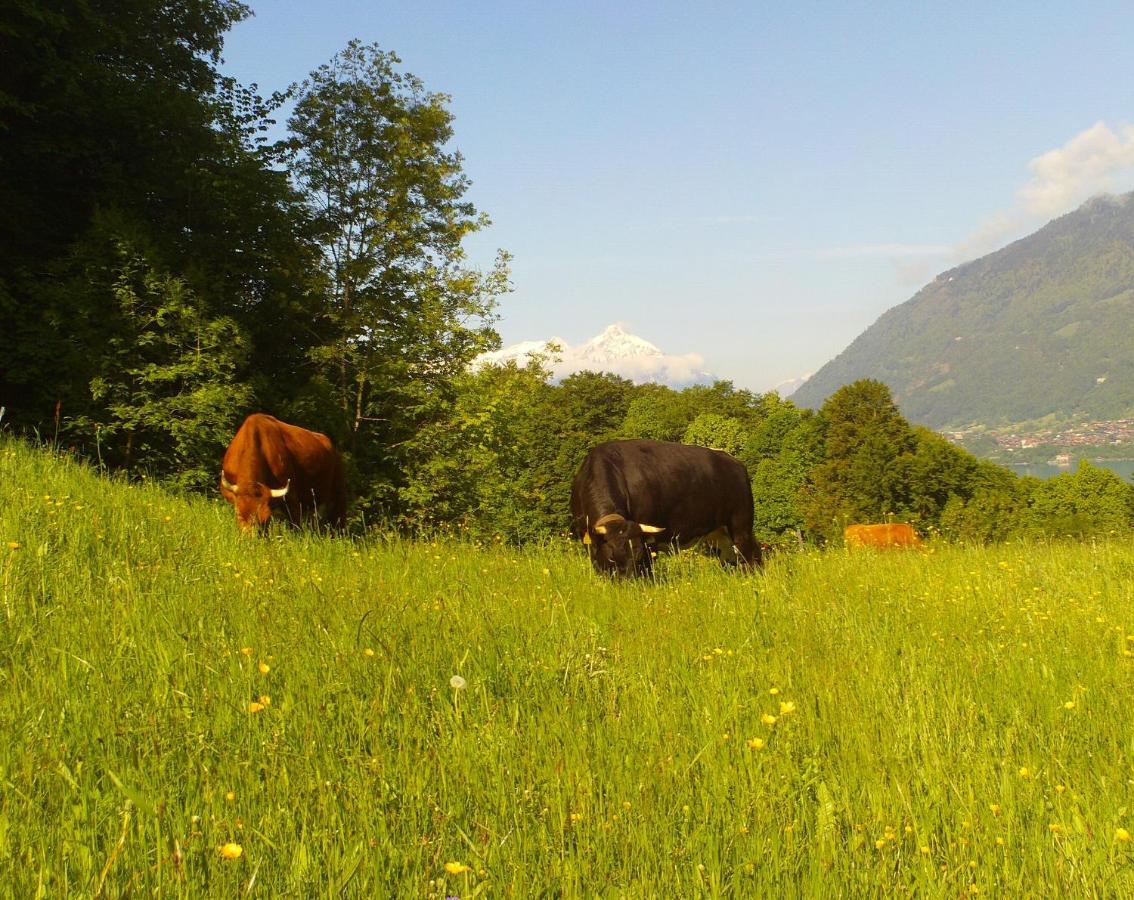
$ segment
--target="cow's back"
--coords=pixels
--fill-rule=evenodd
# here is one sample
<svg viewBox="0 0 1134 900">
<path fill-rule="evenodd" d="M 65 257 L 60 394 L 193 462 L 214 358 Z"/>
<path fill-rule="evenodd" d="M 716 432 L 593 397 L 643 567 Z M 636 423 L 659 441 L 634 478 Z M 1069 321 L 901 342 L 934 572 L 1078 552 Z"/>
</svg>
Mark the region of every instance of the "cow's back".
<svg viewBox="0 0 1134 900">
<path fill-rule="evenodd" d="M 619 513 L 634 521 L 666 527 L 666 540 L 685 540 L 700 537 L 726 524 L 752 529 L 752 494 L 747 470 L 743 463 L 723 451 L 696 446 L 641 439 L 605 442 L 592 449 L 577 474 L 572 490 L 572 512 L 577 530 L 580 517 L 595 519 L 609 513 Z"/>
<path fill-rule="evenodd" d="M 844 532 L 844 544 L 851 549 L 871 548 L 884 549 L 895 548 L 916 547 L 921 545 L 921 541 L 911 525 L 904 523 L 888 523 L 884 524 L 856 524 L 847 527 Z"/>
<path fill-rule="evenodd" d="M 328 521 L 337 526 L 344 525 L 346 504 L 345 481 L 341 455 L 326 435 L 284 422 L 266 413 L 253 413 L 244 420 L 224 456 L 221 468 L 232 483 L 259 482 L 275 489 L 289 484 L 286 504 L 294 521 L 317 505 L 326 505 Z"/>
</svg>

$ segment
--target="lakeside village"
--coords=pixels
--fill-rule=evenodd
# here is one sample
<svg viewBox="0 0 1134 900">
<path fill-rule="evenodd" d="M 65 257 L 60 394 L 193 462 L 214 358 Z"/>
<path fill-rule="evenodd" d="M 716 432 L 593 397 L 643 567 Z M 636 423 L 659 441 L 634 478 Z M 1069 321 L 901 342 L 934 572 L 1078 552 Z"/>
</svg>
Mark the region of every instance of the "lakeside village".
<svg viewBox="0 0 1134 900">
<path fill-rule="evenodd" d="M 980 456 L 1004 463 L 1019 462 L 1044 462 L 1058 466 L 1071 466 L 1078 457 L 1112 460 L 1121 459 L 1134 459 L 1134 418 L 1073 424 L 1061 424 L 1045 428 L 1016 425 L 998 429 L 981 426 L 942 432 L 944 436 Z"/>
</svg>

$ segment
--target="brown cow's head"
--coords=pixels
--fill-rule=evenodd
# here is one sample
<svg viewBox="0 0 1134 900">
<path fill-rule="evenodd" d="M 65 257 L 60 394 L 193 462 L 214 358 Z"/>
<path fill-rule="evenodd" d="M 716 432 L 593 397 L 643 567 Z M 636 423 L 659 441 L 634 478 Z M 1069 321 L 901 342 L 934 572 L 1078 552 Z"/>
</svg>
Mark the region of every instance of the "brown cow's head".
<svg viewBox="0 0 1134 900">
<path fill-rule="evenodd" d="M 234 484 L 229 483 L 222 469 L 220 483 L 221 491 L 226 500 L 234 505 L 238 524 L 246 531 L 265 526 L 272 514 L 271 501 L 285 497 L 290 486 L 290 478 L 283 488 L 273 489 L 259 482 L 250 482 Z"/>
<path fill-rule="evenodd" d="M 609 515 L 599 519 L 587 534 L 592 565 L 597 573 L 618 576 L 649 575 L 652 571 L 652 557 L 650 548 L 646 542 L 646 536 L 663 532 L 664 528 L 641 524 L 626 519 L 619 515 Z"/>
</svg>

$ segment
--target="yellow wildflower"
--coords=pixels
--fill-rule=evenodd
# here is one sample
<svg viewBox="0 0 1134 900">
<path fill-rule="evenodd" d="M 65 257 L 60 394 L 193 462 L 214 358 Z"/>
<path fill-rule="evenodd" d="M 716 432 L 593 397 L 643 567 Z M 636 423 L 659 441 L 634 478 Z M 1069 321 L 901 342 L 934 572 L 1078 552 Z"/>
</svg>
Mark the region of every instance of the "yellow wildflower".
<svg viewBox="0 0 1134 900">
<path fill-rule="evenodd" d="M 1131 834 L 1126 828 L 1118 827 L 1115 831 L 1115 841 L 1128 842 L 1131 840 Z"/>
<path fill-rule="evenodd" d="M 451 875 L 458 875 L 470 871 L 470 867 L 460 862 L 451 861 L 444 864 L 444 868 L 447 873 Z"/>
<path fill-rule="evenodd" d="M 260 695 L 258 698 L 259 703 L 266 707 L 271 705 L 271 697 L 268 695 Z"/>
<path fill-rule="evenodd" d="M 8 549 L 13 551 L 21 549 L 21 543 L 14 541 L 9 541 L 8 544 Z"/>
<path fill-rule="evenodd" d="M 253 701 L 249 703 L 248 708 L 248 713 L 253 714 L 258 713 L 265 709 L 265 705 L 261 703 Z"/>
<path fill-rule="evenodd" d="M 241 845 L 233 842 L 229 842 L 218 848 L 218 852 L 221 857 L 228 860 L 236 860 L 242 855 L 243 849 Z"/>
<path fill-rule="evenodd" d="M 989 805 L 990 811 L 995 815 L 999 815 L 1001 808 L 1000 804 L 993 803 Z"/>
<path fill-rule="evenodd" d="M 235 800 L 235 793 L 232 791 L 228 791 L 225 796 L 225 799 L 230 802 Z"/>
<path fill-rule="evenodd" d="M 762 723 L 768 726 L 774 725 L 777 720 L 777 717 L 768 713 L 764 713 L 761 718 Z"/>
<path fill-rule="evenodd" d="M 779 705 L 780 713 L 781 716 L 792 714 L 796 709 L 796 704 L 792 701 L 781 701 Z"/>
<path fill-rule="evenodd" d="M 772 687 L 769 691 L 769 695 L 775 696 L 780 693 L 780 689 L 777 687 Z"/>
<path fill-rule="evenodd" d="M 763 748 L 766 742 L 762 739 L 757 737 L 748 740 L 747 745 L 750 749 L 759 750 Z"/>
<path fill-rule="evenodd" d="M 269 673 L 271 667 L 266 663 L 262 661 L 258 664 L 258 668 L 261 674 L 265 675 Z"/>
<path fill-rule="evenodd" d="M 1070 710 L 1075 708 L 1076 704 L 1074 700 L 1068 700 L 1063 704 L 1065 709 Z"/>
<path fill-rule="evenodd" d="M 884 847 L 886 843 L 886 839 L 879 839 L 875 841 L 875 847 L 880 850 Z"/>
<path fill-rule="evenodd" d="M 246 656 L 251 656 L 254 650 L 250 647 L 243 647 L 240 649 L 240 653 Z"/>
<path fill-rule="evenodd" d="M 372 657 L 375 655 L 375 651 L 368 647 L 363 650 L 363 654 L 368 657 Z"/>
<path fill-rule="evenodd" d="M 1019 776 L 1026 779 L 1031 776 L 1030 770 L 1026 767 L 1021 767 L 1019 770 Z"/>
</svg>

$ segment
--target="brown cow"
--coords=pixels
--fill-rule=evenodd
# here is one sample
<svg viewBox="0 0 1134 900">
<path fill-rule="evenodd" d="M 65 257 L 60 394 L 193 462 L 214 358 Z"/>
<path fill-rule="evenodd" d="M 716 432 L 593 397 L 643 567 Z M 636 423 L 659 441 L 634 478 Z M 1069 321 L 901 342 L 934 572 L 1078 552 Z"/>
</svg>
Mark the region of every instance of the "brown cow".
<svg viewBox="0 0 1134 900">
<path fill-rule="evenodd" d="M 849 548 L 879 548 L 883 549 L 917 547 L 922 543 L 911 525 L 903 523 L 891 524 L 855 524 L 846 528 L 844 534 L 845 545 Z"/>
<path fill-rule="evenodd" d="M 345 526 L 346 508 L 345 481 L 341 456 L 326 435 L 283 422 L 269 415 L 257 413 L 248 416 L 235 435 L 223 458 L 220 482 L 221 493 L 234 506 L 238 523 L 247 530 L 266 525 L 273 512 L 284 514 L 294 525 L 311 516 L 336 529 Z"/>
</svg>

